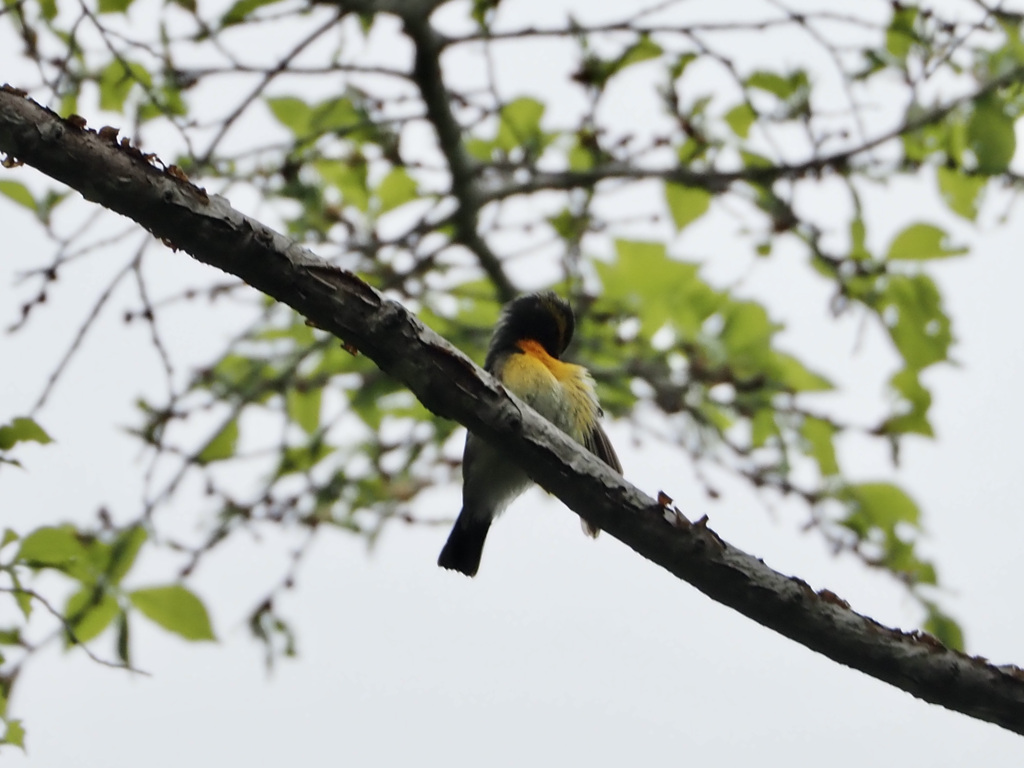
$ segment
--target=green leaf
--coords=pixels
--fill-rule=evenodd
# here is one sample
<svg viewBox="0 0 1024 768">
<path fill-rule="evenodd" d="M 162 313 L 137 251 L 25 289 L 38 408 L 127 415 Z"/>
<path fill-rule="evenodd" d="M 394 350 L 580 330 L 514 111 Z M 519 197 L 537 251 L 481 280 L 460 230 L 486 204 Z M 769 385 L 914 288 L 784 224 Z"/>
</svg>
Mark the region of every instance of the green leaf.
<svg viewBox="0 0 1024 768">
<path fill-rule="evenodd" d="M 785 353 L 775 352 L 769 368 L 772 379 L 782 386 L 786 391 L 795 392 L 826 391 L 833 389 L 833 384 L 826 378 L 810 370 L 796 358 Z"/>
<path fill-rule="evenodd" d="M 935 603 L 925 602 L 927 613 L 927 618 L 923 626 L 924 630 L 933 635 L 947 647 L 954 650 L 963 651 L 965 647 L 963 632 L 958 622 L 943 612 Z"/>
<path fill-rule="evenodd" d="M 78 93 L 77 89 L 70 89 L 62 95 L 60 103 L 59 114 L 65 115 L 69 115 L 78 113 Z"/>
<path fill-rule="evenodd" d="M 644 32 L 635 43 L 626 48 L 622 54 L 613 59 L 604 59 L 592 53 L 587 53 L 575 79 L 601 89 L 605 87 L 611 78 L 624 69 L 634 64 L 656 58 L 663 54 L 663 49 Z M 671 68 L 673 80 L 678 77 L 690 59 L 681 56 Z"/>
<path fill-rule="evenodd" d="M 545 110 L 544 104 L 536 99 L 525 97 L 521 97 L 506 104 L 501 110 L 499 127 L 495 141 L 495 145 L 502 150 L 508 151 L 521 146 L 537 146 L 541 137 L 540 122 Z"/>
<path fill-rule="evenodd" d="M 325 181 L 339 190 L 344 204 L 355 206 L 359 210 L 365 212 L 369 209 L 369 201 L 370 197 L 367 182 L 367 167 L 365 162 L 346 162 L 342 160 L 318 160 L 313 165 Z"/>
<path fill-rule="evenodd" d="M 832 424 L 824 420 L 810 416 L 805 418 L 800 432 L 808 443 L 808 454 L 817 462 L 822 477 L 836 476 L 839 472 L 833 440 L 836 430 Z"/>
<path fill-rule="evenodd" d="M 215 640 L 208 614 L 204 605 L 191 591 L 180 585 L 172 585 L 138 590 L 129 593 L 129 598 L 134 606 L 144 615 L 165 629 L 175 633 L 188 640 Z"/>
<path fill-rule="evenodd" d="M 21 720 L 4 718 L 6 729 L 3 737 L 0 742 L 21 748 L 24 752 L 25 747 L 24 743 L 25 733 Z"/>
<path fill-rule="evenodd" d="M 781 101 L 784 111 L 777 118 L 791 119 L 807 113 L 809 109 L 810 87 L 810 81 L 806 72 L 799 70 L 785 76 L 769 71 L 761 70 L 754 73 L 747 78 L 746 85 L 751 88 L 771 93 Z"/>
<path fill-rule="evenodd" d="M 932 130 L 937 140 L 942 141 L 942 148 L 946 154 L 946 161 L 960 166 L 964 165 L 965 152 L 969 149 L 969 145 L 967 121 L 963 119 L 956 119 L 950 122 L 933 126 Z"/>
<path fill-rule="evenodd" d="M 416 183 L 404 168 L 396 167 L 391 170 L 376 189 L 376 195 L 380 202 L 380 212 L 385 213 L 417 198 L 418 194 L 418 188 Z"/>
<path fill-rule="evenodd" d="M 231 458 L 235 455 L 239 433 L 238 421 L 236 417 L 228 422 L 220 432 L 210 440 L 197 457 L 198 464 L 206 464 Z"/>
<path fill-rule="evenodd" d="M 762 168 L 770 168 L 774 166 L 774 162 L 769 158 L 763 155 L 744 150 L 740 150 L 740 157 L 745 167 L 749 169 Z"/>
<path fill-rule="evenodd" d="M 920 560 L 915 551 L 915 546 L 913 542 L 904 541 L 893 531 L 886 535 L 882 544 L 882 554 L 878 562 L 911 584 L 922 584 L 935 585 L 937 580 L 936 574 L 933 564 Z"/>
<path fill-rule="evenodd" d="M 669 68 L 669 73 L 673 81 L 681 77 L 685 72 L 689 65 L 698 59 L 697 53 L 687 52 L 679 55 Z"/>
<path fill-rule="evenodd" d="M 0 722 L 6 722 L 7 708 L 13 684 L 16 677 L 10 674 L 0 675 Z"/>
<path fill-rule="evenodd" d="M 70 597 L 66 605 L 64 614 L 74 634 L 74 639 L 68 637 L 69 645 L 74 642 L 85 643 L 95 638 L 106 629 L 120 611 L 117 601 L 110 593 L 92 586 L 85 586 Z"/>
<path fill-rule="evenodd" d="M 0 450 L 10 450 L 16 443 L 29 441 L 44 444 L 52 443 L 52 438 L 32 419 L 25 417 L 17 417 L 10 424 L 0 427 Z"/>
<path fill-rule="evenodd" d="M 137 114 L 140 120 L 145 121 L 171 116 L 183 116 L 188 114 L 188 108 L 182 95 L 182 91 L 171 81 L 166 80 L 158 84 L 155 90 L 149 94 L 150 98 L 139 106 Z"/>
<path fill-rule="evenodd" d="M 18 204 L 35 212 L 38 207 L 36 201 L 26 186 L 18 182 L 3 180 L 0 183 L 0 193 Z"/>
<path fill-rule="evenodd" d="M 17 627 L 10 629 L 0 629 L 0 645 L 19 646 L 25 646 L 25 641 L 21 635 L 21 629 Z"/>
<path fill-rule="evenodd" d="M 908 366 L 919 370 L 946 359 L 952 340 L 949 319 L 942 310 L 940 294 L 934 282 L 926 275 L 889 275 L 880 303 L 880 310 L 887 323 L 891 338 Z M 887 317 L 891 312 L 895 318 Z"/>
<path fill-rule="evenodd" d="M 472 138 L 466 141 L 465 146 L 467 151 L 472 158 L 481 162 L 491 162 L 494 158 L 495 142 L 492 140 L 486 140 L 478 138 Z"/>
<path fill-rule="evenodd" d="M 939 166 L 936 171 L 938 189 L 944 201 L 951 210 L 966 219 L 974 222 L 978 213 L 980 198 L 988 180 L 984 176 L 976 175 L 966 175 L 957 169 Z"/>
<path fill-rule="evenodd" d="M 618 61 L 614 71 L 618 71 L 633 64 L 656 58 L 662 55 L 663 49 L 657 44 L 646 34 L 642 34 L 637 42 L 628 48 Z"/>
<path fill-rule="evenodd" d="M 313 110 L 304 100 L 293 97 L 280 97 L 266 99 L 267 105 L 273 115 L 281 124 L 290 129 L 297 138 L 306 138 L 312 133 L 311 129 L 313 116 Z"/>
<path fill-rule="evenodd" d="M 77 531 L 70 525 L 60 527 L 43 527 L 35 530 L 23 539 L 16 559 L 31 565 L 56 566 L 67 564 L 86 558 L 87 553 L 78 537 Z"/>
<path fill-rule="evenodd" d="M 494 13 L 500 1 L 501 0 L 473 0 L 471 15 L 481 29 L 486 29 L 490 19 L 493 19 Z"/>
<path fill-rule="evenodd" d="M 933 225 L 924 223 L 917 223 L 908 226 L 893 239 L 886 258 L 890 260 L 920 260 L 952 257 L 967 253 L 968 249 L 963 247 L 951 246 L 948 241 L 949 237 L 945 231 Z"/>
<path fill-rule="evenodd" d="M 546 218 L 559 237 L 569 242 L 578 242 L 586 232 L 591 220 L 588 216 L 576 214 L 566 208 L 556 215 Z"/>
<path fill-rule="evenodd" d="M 21 582 L 18 577 L 16 570 L 10 569 L 8 574 L 12 582 L 14 599 L 25 619 L 29 619 L 32 612 L 32 595 L 23 589 Z M 0 677 L 0 683 L 2 683 L 2 677 Z"/>
<path fill-rule="evenodd" d="M 130 642 L 130 630 L 127 612 L 120 612 L 117 618 L 117 642 L 116 642 L 118 658 L 126 665 L 131 665 Z"/>
<path fill-rule="evenodd" d="M 346 97 L 339 97 L 322 102 L 312 107 L 310 125 L 311 130 L 317 134 L 334 131 L 342 135 L 350 134 L 355 129 L 366 124 L 366 116 L 360 112 L 352 100 Z"/>
<path fill-rule="evenodd" d="M 133 0 L 99 0 L 98 5 L 98 9 L 100 13 L 122 13 L 126 12 Z"/>
<path fill-rule="evenodd" d="M 601 154 L 598 148 L 592 145 L 583 145 L 578 141 L 567 151 L 567 158 L 570 170 L 575 171 L 585 171 L 593 169 L 598 163 L 601 157 Z"/>
<path fill-rule="evenodd" d="M 228 26 L 240 23 L 256 10 L 260 8 L 281 1 L 279 0 L 238 0 L 221 18 L 221 25 Z"/>
<path fill-rule="evenodd" d="M 676 151 L 680 166 L 688 166 L 706 158 L 709 146 L 707 142 L 702 141 L 698 141 L 693 137 L 687 137 L 682 143 L 677 146 Z"/>
<path fill-rule="evenodd" d="M 107 576 L 111 583 L 118 584 L 132 567 L 139 551 L 148 538 L 148 534 L 141 525 L 135 525 L 120 533 L 111 547 L 110 559 L 106 571 Z"/>
<path fill-rule="evenodd" d="M 762 408 L 755 413 L 751 421 L 751 447 L 755 448 L 759 448 L 764 446 L 769 438 L 777 435 L 779 431 L 775 418 L 777 414 L 772 408 Z"/>
<path fill-rule="evenodd" d="M 958 149 L 957 140 L 951 135 L 953 126 L 962 124 L 958 122 L 952 124 L 948 121 L 928 123 L 918 130 L 905 133 L 902 138 L 904 151 L 908 160 L 915 162 L 923 162 L 936 153 L 947 155 L 942 158 L 959 164 L 962 149 Z M 929 114 L 930 108 L 912 99 L 904 113 L 904 123 L 918 123 Z"/>
<path fill-rule="evenodd" d="M 295 473 L 306 474 L 318 463 L 332 452 L 332 447 L 321 440 L 313 440 L 309 445 L 285 447 L 280 456 L 279 466 L 276 473 L 279 478 L 286 475 Z"/>
<path fill-rule="evenodd" d="M 860 532 L 865 539 L 868 530 L 874 528 L 889 534 L 894 533 L 898 524 L 902 523 L 918 528 L 920 524 L 920 512 L 918 506 L 904 490 L 890 483 L 864 483 L 846 486 L 838 496 L 851 505 L 852 511 L 844 523 L 853 530 Z"/>
<path fill-rule="evenodd" d="M 886 35 L 886 50 L 901 61 L 906 58 L 918 37 L 914 27 L 918 14 L 918 9 L 914 7 L 900 6 L 894 6 L 896 9 Z"/>
<path fill-rule="evenodd" d="M 751 127 L 757 119 L 757 114 L 749 103 L 744 102 L 739 104 L 728 111 L 724 116 L 726 122 L 737 136 L 744 139 L 748 138 Z"/>
<path fill-rule="evenodd" d="M 967 135 L 968 145 L 975 155 L 978 172 L 986 174 L 999 174 L 1006 171 L 1015 153 L 1016 145 L 1014 122 L 1007 114 L 1001 102 L 991 97 L 978 101 L 967 125 Z"/>
<path fill-rule="evenodd" d="M 870 259 L 871 255 L 866 246 L 866 228 L 863 220 L 859 215 L 850 222 L 850 237 L 851 243 L 850 258 L 860 261 Z"/>
<path fill-rule="evenodd" d="M 307 434 L 312 435 L 320 428 L 322 388 L 309 388 L 303 391 L 293 387 L 288 390 L 286 396 L 286 405 L 288 417 L 302 428 Z"/>
<path fill-rule="evenodd" d="M 0 549 L 2 549 L 12 542 L 17 541 L 20 537 L 16 532 L 9 528 L 4 530 L 2 539 L 0 542 Z"/>
<path fill-rule="evenodd" d="M 771 93 L 783 101 L 793 94 L 794 90 L 794 85 L 792 81 L 777 74 L 769 71 L 758 71 L 749 76 L 746 83 L 748 87 L 753 88 Z"/>
<path fill-rule="evenodd" d="M 725 301 L 723 294 L 712 289 L 699 276 L 699 266 L 669 258 L 663 243 L 620 240 L 615 243 L 618 258 L 614 264 L 596 263 L 596 268 L 604 289 L 602 301 L 612 305 L 612 311 L 633 314 L 640 320 L 642 332 L 647 338 L 668 323 L 688 337 L 696 337 L 701 331 L 701 326 Z"/>
<path fill-rule="evenodd" d="M 722 308 L 724 323 L 721 334 L 721 339 L 728 353 L 730 362 L 737 376 L 743 378 L 758 373 L 771 358 L 771 339 L 778 327 L 771 322 L 765 308 L 754 302 L 744 301 L 729 304 Z"/>
<path fill-rule="evenodd" d="M 665 195 L 667 204 L 678 232 L 703 215 L 709 210 L 713 194 L 704 189 L 696 187 L 690 187 L 668 181 L 665 185 Z"/>
<path fill-rule="evenodd" d="M 98 80 L 100 91 L 100 107 L 105 110 L 117 112 L 123 111 L 125 103 L 133 87 L 138 84 L 148 88 L 152 86 L 152 78 L 147 69 L 140 64 L 119 59 L 115 59 L 102 71 Z"/>
<path fill-rule="evenodd" d="M 80 539 L 86 556 L 60 566 L 61 570 L 84 584 L 95 585 L 110 566 L 112 547 L 98 538 L 85 534 L 80 534 Z"/>
<path fill-rule="evenodd" d="M 927 416 L 932 400 L 930 392 L 920 383 L 919 372 L 915 369 L 907 367 L 897 373 L 890 379 L 890 385 L 899 398 L 894 408 L 896 415 L 889 417 L 879 428 L 879 433 L 892 435 L 912 433 L 931 437 L 934 433 Z"/>
</svg>

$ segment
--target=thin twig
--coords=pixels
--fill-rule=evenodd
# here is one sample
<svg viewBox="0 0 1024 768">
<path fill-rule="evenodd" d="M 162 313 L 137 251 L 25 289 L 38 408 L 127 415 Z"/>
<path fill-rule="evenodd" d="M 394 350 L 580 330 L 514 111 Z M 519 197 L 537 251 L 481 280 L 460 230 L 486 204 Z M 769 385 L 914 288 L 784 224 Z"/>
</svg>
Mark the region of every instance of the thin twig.
<svg viewBox="0 0 1024 768">
<path fill-rule="evenodd" d="M 112 662 L 99 657 L 84 643 L 78 640 L 73 628 L 65 616 L 58 610 L 42 595 L 35 590 L 18 587 L 0 587 L 0 592 L 16 595 L 25 595 L 38 602 L 61 623 L 64 631 L 72 644 L 82 649 L 85 654 L 93 661 L 101 665 L 117 669 L 122 669 L 140 674 L 149 676 L 150 673 L 143 671 L 123 662 Z"/>
<path fill-rule="evenodd" d="M 57 366 L 49 378 L 40 396 L 31 409 L 30 414 L 36 414 L 45 404 L 68 365 L 81 346 L 86 336 L 121 281 L 134 269 L 134 265 L 137 255 L 126 264 L 114 277 L 107 287 L 101 294 L 78 330 L 75 337 Z"/>
</svg>

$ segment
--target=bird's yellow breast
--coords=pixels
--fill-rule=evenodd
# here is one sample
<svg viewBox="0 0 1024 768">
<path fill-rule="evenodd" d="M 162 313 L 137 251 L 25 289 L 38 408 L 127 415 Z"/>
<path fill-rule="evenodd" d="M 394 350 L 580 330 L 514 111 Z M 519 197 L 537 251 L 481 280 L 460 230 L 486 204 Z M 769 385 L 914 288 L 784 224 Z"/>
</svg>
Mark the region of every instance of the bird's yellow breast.
<svg viewBox="0 0 1024 768">
<path fill-rule="evenodd" d="M 551 422 L 578 441 L 582 440 L 593 428 L 600 413 L 590 376 L 584 367 L 561 361 L 547 353 L 541 344 L 533 340 L 523 340 L 517 343 L 520 353 L 510 354 L 499 374 L 504 385 L 515 395 L 526 402 Z"/>
</svg>

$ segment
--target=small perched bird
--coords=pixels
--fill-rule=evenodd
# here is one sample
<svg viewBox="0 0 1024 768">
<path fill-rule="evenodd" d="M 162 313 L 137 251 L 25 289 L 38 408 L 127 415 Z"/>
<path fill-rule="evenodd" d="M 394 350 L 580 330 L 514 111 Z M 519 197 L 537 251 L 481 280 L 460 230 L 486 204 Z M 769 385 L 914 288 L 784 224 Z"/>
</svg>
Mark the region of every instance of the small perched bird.
<svg viewBox="0 0 1024 768">
<path fill-rule="evenodd" d="M 621 472 L 620 462 L 599 422 L 602 413 L 595 393 L 593 380 L 586 368 L 559 360 L 574 334 L 575 320 L 570 304 L 552 292 L 547 291 L 520 296 L 505 306 L 492 337 L 485 362 L 485 369 L 500 380 L 506 388 L 617 471 Z M 486 536 L 493 520 L 532 483 L 529 477 L 500 450 L 471 433 L 467 437 L 463 462 L 463 506 L 438 560 L 439 566 L 474 576 L 478 570 Z M 583 521 L 584 531 L 595 538 L 599 531 Z"/>
</svg>

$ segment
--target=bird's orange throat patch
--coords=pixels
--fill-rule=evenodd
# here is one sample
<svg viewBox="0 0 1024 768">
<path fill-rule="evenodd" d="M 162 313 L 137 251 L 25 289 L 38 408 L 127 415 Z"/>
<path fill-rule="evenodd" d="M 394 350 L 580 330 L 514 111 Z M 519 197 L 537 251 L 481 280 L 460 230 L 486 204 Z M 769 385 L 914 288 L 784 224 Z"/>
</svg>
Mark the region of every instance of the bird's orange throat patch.
<svg viewBox="0 0 1024 768">
<path fill-rule="evenodd" d="M 502 381 L 513 393 L 524 400 L 555 425 L 579 442 L 583 442 L 593 430 L 600 412 L 589 376 L 583 367 L 562 361 L 549 354 L 540 343 L 532 339 L 524 339 L 515 343 L 521 354 L 512 354 L 501 374 Z"/>
<path fill-rule="evenodd" d="M 578 366 L 563 362 L 550 355 L 539 342 L 532 339 L 519 340 L 516 345 L 523 354 L 535 359 L 544 365 L 557 380 L 562 381 L 572 378 L 576 378 Z"/>
</svg>

